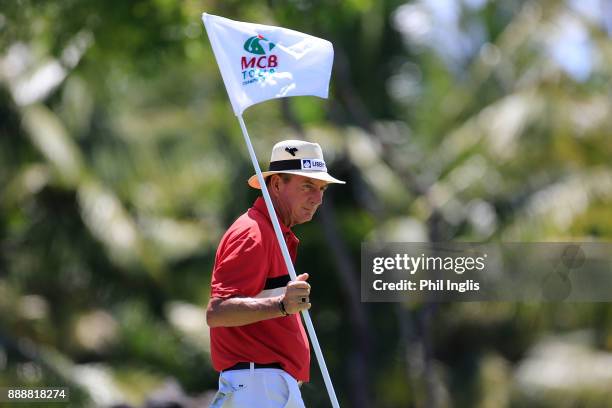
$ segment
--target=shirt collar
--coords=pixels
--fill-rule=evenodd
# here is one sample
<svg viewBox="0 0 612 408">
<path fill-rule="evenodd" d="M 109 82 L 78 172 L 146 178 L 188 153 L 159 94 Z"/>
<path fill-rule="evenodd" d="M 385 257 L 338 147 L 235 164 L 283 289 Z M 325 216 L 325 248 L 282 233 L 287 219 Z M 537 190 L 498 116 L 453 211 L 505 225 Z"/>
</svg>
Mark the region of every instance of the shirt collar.
<svg viewBox="0 0 612 408">
<path fill-rule="evenodd" d="M 265 201 L 263 197 L 258 197 L 253 204 L 253 208 L 262 214 L 271 222 Z M 295 237 L 292 231 L 288 226 L 284 225 L 280 218 L 277 210 L 275 209 L 280 226 L 283 233 L 285 236 L 288 233 Z"/>
</svg>

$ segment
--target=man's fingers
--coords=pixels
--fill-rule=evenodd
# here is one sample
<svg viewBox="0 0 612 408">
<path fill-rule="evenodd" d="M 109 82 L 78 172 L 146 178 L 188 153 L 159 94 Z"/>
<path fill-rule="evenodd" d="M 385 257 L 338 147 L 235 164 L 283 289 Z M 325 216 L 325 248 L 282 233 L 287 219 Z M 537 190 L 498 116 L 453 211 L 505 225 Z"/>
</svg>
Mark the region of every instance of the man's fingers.
<svg viewBox="0 0 612 408">
<path fill-rule="evenodd" d="M 310 299 L 307 293 L 296 294 L 294 293 L 290 295 L 286 294 L 283 300 L 285 307 L 286 311 L 290 314 L 299 313 L 301 310 L 310 309 L 311 307 Z"/>
<path fill-rule="evenodd" d="M 299 310 L 297 310 L 298 312 L 303 310 L 307 310 L 311 308 L 311 303 L 299 303 L 297 309 Z"/>
<path fill-rule="evenodd" d="M 300 296 L 309 295 L 310 293 L 310 289 L 308 288 L 299 288 L 291 287 L 293 288 L 289 288 L 286 292 L 288 296 Z"/>
<path fill-rule="evenodd" d="M 297 304 L 308 303 L 309 301 L 309 297 L 305 294 L 303 294 L 303 295 L 287 297 L 285 298 L 287 302 L 288 302 L 292 304 Z M 306 298 L 306 302 L 302 301 Z"/>
<path fill-rule="evenodd" d="M 287 285 L 287 290 L 300 289 L 306 289 L 310 290 L 311 286 L 306 282 L 302 282 L 292 281 L 294 282 L 289 282 Z"/>
<path fill-rule="evenodd" d="M 295 281 L 291 281 L 287 285 L 284 298 L 286 309 L 290 314 L 297 313 L 303 310 L 310 309 L 311 305 L 309 298 L 311 287 L 306 281 L 309 277 L 309 274 L 305 273 L 298 276 Z"/>
<path fill-rule="evenodd" d="M 294 292 L 286 295 L 284 299 L 288 299 L 290 302 L 299 303 L 304 303 L 303 301 L 304 297 L 308 302 L 309 296 L 309 292 L 304 291 L 302 292 Z"/>
</svg>

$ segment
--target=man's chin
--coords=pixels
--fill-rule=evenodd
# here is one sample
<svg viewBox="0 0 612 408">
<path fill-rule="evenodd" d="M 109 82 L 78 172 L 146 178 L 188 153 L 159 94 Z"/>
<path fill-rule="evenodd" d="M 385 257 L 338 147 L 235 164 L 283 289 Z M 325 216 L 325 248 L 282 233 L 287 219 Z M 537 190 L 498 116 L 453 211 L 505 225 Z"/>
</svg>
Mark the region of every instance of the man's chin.
<svg viewBox="0 0 612 408">
<path fill-rule="evenodd" d="M 311 221 L 314 215 L 314 213 L 307 215 L 306 215 L 297 223 L 300 224 Z"/>
</svg>

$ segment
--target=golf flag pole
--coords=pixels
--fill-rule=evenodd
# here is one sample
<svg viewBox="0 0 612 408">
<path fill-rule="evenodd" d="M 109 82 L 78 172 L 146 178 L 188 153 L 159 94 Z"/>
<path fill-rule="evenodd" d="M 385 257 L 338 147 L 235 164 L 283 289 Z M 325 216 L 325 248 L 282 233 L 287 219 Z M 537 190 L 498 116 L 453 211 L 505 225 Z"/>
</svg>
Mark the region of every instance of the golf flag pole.
<svg viewBox="0 0 612 408">
<path fill-rule="evenodd" d="M 270 196 L 242 116 L 245 109 L 257 103 L 272 99 L 292 96 L 309 95 L 327 98 L 333 60 L 333 45 L 328 41 L 286 28 L 235 21 L 221 17 L 203 13 L 202 18 L 234 112 L 238 119 L 244 138 L 283 257 L 291 280 L 296 280 L 297 276 Z M 320 346 L 308 310 L 302 310 L 302 316 L 322 374 L 333 408 L 340 408 Z"/>
<path fill-rule="evenodd" d="M 297 276 L 285 241 L 282 232 L 275 210 L 264 179 L 245 124 L 241 114 L 237 116 L 252 163 L 256 173 L 272 224 L 289 274 L 292 281 L 296 280 Z M 339 404 L 335 392 L 314 328 L 308 310 L 302 310 L 302 316 L 306 326 L 325 384 L 333 408 L 339 408 Z"/>
</svg>

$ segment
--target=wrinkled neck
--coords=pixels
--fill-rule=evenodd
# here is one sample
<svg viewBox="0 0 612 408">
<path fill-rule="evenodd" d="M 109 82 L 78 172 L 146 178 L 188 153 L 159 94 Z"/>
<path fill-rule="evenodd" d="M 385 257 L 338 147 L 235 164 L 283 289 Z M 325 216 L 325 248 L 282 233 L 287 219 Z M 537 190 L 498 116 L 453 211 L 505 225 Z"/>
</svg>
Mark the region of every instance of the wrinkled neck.
<svg viewBox="0 0 612 408">
<path fill-rule="evenodd" d="M 287 227 L 290 228 L 295 224 L 292 219 L 291 214 L 290 208 L 284 201 L 279 199 L 276 195 L 271 194 L 271 198 L 277 215 L 280 222 Z"/>
</svg>

